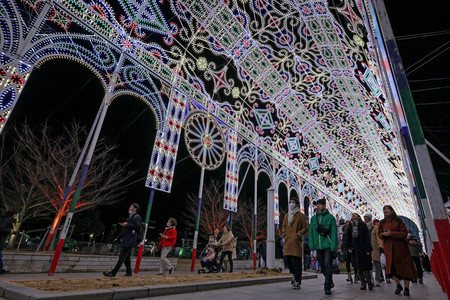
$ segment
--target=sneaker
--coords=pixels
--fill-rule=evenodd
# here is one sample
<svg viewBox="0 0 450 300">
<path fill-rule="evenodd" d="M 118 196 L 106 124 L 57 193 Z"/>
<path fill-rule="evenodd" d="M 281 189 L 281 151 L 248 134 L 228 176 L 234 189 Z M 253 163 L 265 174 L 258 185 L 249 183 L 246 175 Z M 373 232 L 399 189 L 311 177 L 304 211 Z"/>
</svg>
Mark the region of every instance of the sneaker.
<svg viewBox="0 0 450 300">
<path fill-rule="evenodd" d="M 0 274 L 10 274 L 11 272 L 7 270 L 3 269 L 1 271 L 0 269 Z"/>
<path fill-rule="evenodd" d="M 361 285 L 360 288 L 360 290 L 366 290 L 366 285 Z"/>
<path fill-rule="evenodd" d="M 369 291 L 372 291 L 373 289 L 373 285 L 369 285 L 368 287 Z"/>
<path fill-rule="evenodd" d="M 423 284 L 423 279 L 420 279 L 418 280 L 419 284 Z"/>
<path fill-rule="evenodd" d="M 387 277 L 386 282 L 389 284 L 391 284 L 391 280 L 388 278 Z"/>
<path fill-rule="evenodd" d="M 403 295 L 408 296 L 410 296 L 409 288 L 407 288 L 405 287 L 403 294 Z"/>
<path fill-rule="evenodd" d="M 375 284 L 376 287 L 381 287 L 380 281 L 376 281 Z"/>
<path fill-rule="evenodd" d="M 174 267 L 172 267 L 169 271 L 169 275 L 171 275 L 173 273 L 174 269 Z"/>
<path fill-rule="evenodd" d="M 301 283 L 296 281 L 295 280 L 292 286 L 293 286 L 293 289 L 297 290 L 301 289 Z"/>
<path fill-rule="evenodd" d="M 103 275 L 107 277 L 115 277 L 115 274 L 111 272 L 103 272 Z"/>
<path fill-rule="evenodd" d="M 155 275 L 166 275 L 163 273 L 158 273 Z"/>
<path fill-rule="evenodd" d="M 332 294 L 330 289 L 325 289 L 325 295 L 331 295 Z"/>
<path fill-rule="evenodd" d="M 127 273 L 123 276 L 126 277 L 131 277 L 132 275 L 132 273 Z"/>
</svg>

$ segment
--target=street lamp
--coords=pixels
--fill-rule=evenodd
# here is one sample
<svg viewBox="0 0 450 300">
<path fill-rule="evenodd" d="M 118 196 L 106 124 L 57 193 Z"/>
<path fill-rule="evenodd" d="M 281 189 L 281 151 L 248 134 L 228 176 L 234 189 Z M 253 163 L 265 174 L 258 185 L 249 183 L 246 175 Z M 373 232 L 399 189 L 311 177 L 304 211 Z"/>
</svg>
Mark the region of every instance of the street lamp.
<svg viewBox="0 0 450 300">
<path fill-rule="evenodd" d="M 94 236 L 94 234 L 92 233 L 88 236 L 90 237 L 89 241 L 88 246 L 89 247 Z"/>
</svg>

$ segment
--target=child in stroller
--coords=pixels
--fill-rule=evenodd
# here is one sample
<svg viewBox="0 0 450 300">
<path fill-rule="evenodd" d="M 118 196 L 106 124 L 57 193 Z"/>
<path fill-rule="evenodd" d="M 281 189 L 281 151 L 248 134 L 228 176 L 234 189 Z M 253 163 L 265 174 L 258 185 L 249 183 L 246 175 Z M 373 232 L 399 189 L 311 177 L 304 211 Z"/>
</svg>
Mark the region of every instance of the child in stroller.
<svg viewBox="0 0 450 300">
<path fill-rule="evenodd" d="M 218 259 L 220 258 L 221 252 L 219 252 L 219 248 L 215 245 L 217 245 L 217 241 L 215 240 L 214 236 L 210 236 L 209 241 L 209 242 L 206 247 L 202 252 L 201 256 L 203 257 L 200 261 L 202 268 L 198 270 L 198 273 L 214 273 L 219 272 L 219 266 Z"/>
</svg>

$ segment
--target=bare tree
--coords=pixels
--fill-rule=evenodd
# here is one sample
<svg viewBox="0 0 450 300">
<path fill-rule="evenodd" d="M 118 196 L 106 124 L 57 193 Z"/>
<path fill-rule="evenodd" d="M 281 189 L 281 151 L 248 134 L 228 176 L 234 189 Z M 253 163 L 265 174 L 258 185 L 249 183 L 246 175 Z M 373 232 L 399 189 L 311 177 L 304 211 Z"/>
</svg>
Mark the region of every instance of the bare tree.
<svg viewBox="0 0 450 300">
<path fill-rule="evenodd" d="M 204 186 L 202 198 L 201 213 L 199 224 L 199 233 L 204 236 L 211 235 L 213 234 L 215 229 L 217 228 L 221 229 L 226 223 L 230 212 L 223 209 L 223 200 L 224 198 L 223 185 L 217 181 L 212 180 Z M 198 200 L 197 196 L 191 193 L 187 197 L 186 207 L 182 215 L 182 218 L 187 225 L 195 226 L 196 223 Z"/>
<path fill-rule="evenodd" d="M 254 231 L 254 205 L 252 201 L 248 200 L 239 202 L 238 209 L 234 216 L 233 227 L 233 231 L 239 235 L 245 236 L 250 242 L 253 249 Z M 266 235 L 267 223 L 267 216 L 266 209 L 261 198 L 260 200 L 259 198 L 258 203 L 257 214 L 258 212 L 257 221 L 257 233 L 256 240 L 265 239 Z"/>
<path fill-rule="evenodd" d="M 64 193 L 79 157 L 83 144 L 86 139 L 86 128 L 75 122 L 69 126 L 64 126 L 62 133 L 57 133 L 44 123 L 39 130 L 34 130 L 26 123 L 19 127 L 13 127 L 10 133 L 13 137 L 12 146 L 13 151 L 6 150 L 3 134 L 0 152 L 0 201 L 6 209 L 15 208 L 20 211 L 20 223 L 16 224 L 17 231 L 23 222 L 32 218 L 51 218 L 60 208 Z M 109 144 L 104 139 L 100 139 L 98 143 L 83 185 L 83 190 L 76 206 L 76 212 L 92 208 L 102 204 L 112 204 L 120 200 L 125 191 L 122 187 L 125 182 L 134 172 L 127 171 L 128 163 L 121 162 L 114 154 L 118 146 Z M 74 192 L 73 190 L 67 200 L 67 206 L 61 217 L 67 213 L 71 203 Z"/>
</svg>

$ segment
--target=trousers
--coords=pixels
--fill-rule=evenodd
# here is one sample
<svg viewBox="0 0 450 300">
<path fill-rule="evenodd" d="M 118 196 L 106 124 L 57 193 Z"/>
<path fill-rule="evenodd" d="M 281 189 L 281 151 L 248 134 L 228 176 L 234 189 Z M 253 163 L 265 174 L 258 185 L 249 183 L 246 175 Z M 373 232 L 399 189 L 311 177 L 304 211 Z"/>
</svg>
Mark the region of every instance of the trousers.
<svg viewBox="0 0 450 300">
<path fill-rule="evenodd" d="M 294 275 L 294 277 L 295 281 L 301 283 L 302 277 L 302 257 L 295 256 L 291 255 L 286 255 L 282 258 L 284 258 L 284 262 L 285 264 L 288 268 L 290 273 Z"/>
<path fill-rule="evenodd" d="M 112 271 L 112 272 L 114 275 L 118 272 L 121 267 L 123 263 L 125 263 L 126 271 L 127 274 L 131 274 L 132 273 L 131 264 L 131 254 L 133 247 L 121 247 L 120 250 L 119 259 Z"/>
<path fill-rule="evenodd" d="M 325 249 L 317 250 L 317 259 L 318 259 L 321 270 L 325 278 L 324 289 L 326 290 L 330 290 L 333 282 L 332 277 L 332 253 L 330 248 Z"/>
<path fill-rule="evenodd" d="M 170 246 L 166 246 L 161 248 L 160 267 L 160 273 L 165 274 L 165 272 L 170 270 L 173 267 L 169 260 L 168 260 L 167 256 L 169 253 L 171 249 L 171 247 Z"/>
</svg>

